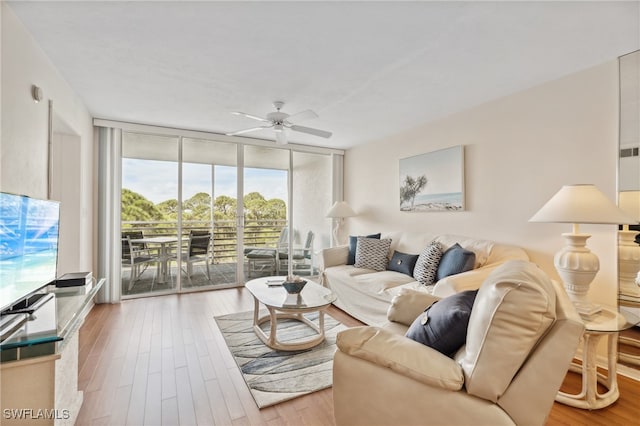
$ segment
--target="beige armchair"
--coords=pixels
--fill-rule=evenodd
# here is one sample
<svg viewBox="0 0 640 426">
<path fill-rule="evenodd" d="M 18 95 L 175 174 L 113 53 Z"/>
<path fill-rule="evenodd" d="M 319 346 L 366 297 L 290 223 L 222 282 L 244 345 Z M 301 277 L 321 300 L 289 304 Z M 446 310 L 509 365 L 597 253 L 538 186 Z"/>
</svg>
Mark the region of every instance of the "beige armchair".
<svg viewBox="0 0 640 426">
<path fill-rule="evenodd" d="M 412 290 L 405 290 L 395 298 L 388 314 L 390 321 L 385 327 L 357 327 L 341 332 L 338 336 L 333 372 L 333 392 L 336 423 L 340 425 L 495 425 L 500 424 L 543 425 L 573 357 L 583 330 L 583 324 L 561 286 L 552 282 L 535 264 L 515 259 L 506 263 L 494 271 L 481 286 L 474 303 L 467 331 L 467 342 L 452 359 L 426 346 L 404 337 L 407 328 L 419 314 L 438 298 Z"/>
</svg>

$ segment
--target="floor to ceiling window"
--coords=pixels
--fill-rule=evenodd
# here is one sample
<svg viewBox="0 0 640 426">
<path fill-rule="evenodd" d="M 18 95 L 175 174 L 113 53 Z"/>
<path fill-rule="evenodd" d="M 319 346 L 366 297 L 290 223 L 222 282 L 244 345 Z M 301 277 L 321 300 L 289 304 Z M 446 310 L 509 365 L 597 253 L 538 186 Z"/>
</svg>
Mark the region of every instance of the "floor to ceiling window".
<svg viewBox="0 0 640 426">
<path fill-rule="evenodd" d="M 121 276 L 122 294 L 126 296 L 153 293 L 165 293 L 175 291 L 177 284 L 172 273 L 172 266 L 178 244 L 178 216 L 177 218 L 179 166 L 178 158 L 179 138 L 125 132 L 122 139 L 121 236 L 121 255 L 122 271 Z"/>
<path fill-rule="evenodd" d="M 116 275 L 120 286 L 118 294 L 129 297 L 218 288 L 241 285 L 248 279 L 270 275 L 284 275 L 290 270 L 299 275 L 313 275 L 318 273 L 317 250 L 330 245 L 331 222 L 325 217 L 334 196 L 332 152 L 294 152 L 287 146 L 267 146 L 263 143 L 241 143 L 243 138 L 221 141 L 214 136 L 198 138 L 183 136 L 176 129 L 176 135 L 155 134 L 146 126 L 121 131 L 121 142 L 116 138 L 109 142 L 101 135 L 101 144 L 119 146 L 110 162 L 118 161 L 117 177 L 101 183 L 102 193 L 118 193 L 119 220 L 111 225 L 114 229 L 101 232 L 102 238 L 121 239 L 103 245 L 114 259 L 109 262 L 119 262 L 119 268 L 106 268 Z"/>
<path fill-rule="evenodd" d="M 182 138 L 182 234 L 186 243 L 182 245 L 181 262 L 181 281 L 183 289 L 200 289 L 234 285 L 238 282 L 236 249 L 238 236 L 237 229 L 237 207 L 236 202 L 238 187 L 237 144 L 202 139 Z"/>
<path fill-rule="evenodd" d="M 243 158 L 244 167 L 243 184 L 244 191 L 243 202 L 243 254 L 246 266 L 246 278 L 254 278 L 259 276 L 278 275 L 284 274 L 280 269 L 281 261 L 280 257 L 287 254 L 284 247 L 288 230 L 288 213 L 289 198 L 288 185 L 289 151 L 260 146 L 245 146 Z"/>
</svg>

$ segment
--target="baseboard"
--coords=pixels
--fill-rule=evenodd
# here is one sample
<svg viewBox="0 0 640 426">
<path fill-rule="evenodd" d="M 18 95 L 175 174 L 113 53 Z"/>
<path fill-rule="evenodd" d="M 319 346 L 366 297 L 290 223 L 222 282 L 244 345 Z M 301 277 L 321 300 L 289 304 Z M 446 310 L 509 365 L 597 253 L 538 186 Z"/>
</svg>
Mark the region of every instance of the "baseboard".
<svg viewBox="0 0 640 426">
<path fill-rule="evenodd" d="M 618 364 L 617 369 L 618 374 L 619 374 L 632 379 L 640 382 L 640 369 Z"/>
</svg>

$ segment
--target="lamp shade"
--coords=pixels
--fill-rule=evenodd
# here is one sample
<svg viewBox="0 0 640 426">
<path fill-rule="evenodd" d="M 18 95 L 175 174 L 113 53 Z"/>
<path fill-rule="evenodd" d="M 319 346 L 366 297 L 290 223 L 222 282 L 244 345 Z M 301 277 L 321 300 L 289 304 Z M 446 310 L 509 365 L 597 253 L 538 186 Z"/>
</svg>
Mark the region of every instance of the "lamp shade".
<svg viewBox="0 0 640 426">
<path fill-rule="evenodd" d="M 591 184 L 583 184 L 579 185 L 564 185 L 528 222 L 539 222 L 585 224 L 633 224 L 637 222 L 608 199 L 601 191 Z"/>
<path fill-rule="evenodd" d="M 355 216 L 355 213 L 351 207 L 344 201 L 336 201 L 327 214 L 326 217 L 333 218 L 342 218 Z"/>
</svg>

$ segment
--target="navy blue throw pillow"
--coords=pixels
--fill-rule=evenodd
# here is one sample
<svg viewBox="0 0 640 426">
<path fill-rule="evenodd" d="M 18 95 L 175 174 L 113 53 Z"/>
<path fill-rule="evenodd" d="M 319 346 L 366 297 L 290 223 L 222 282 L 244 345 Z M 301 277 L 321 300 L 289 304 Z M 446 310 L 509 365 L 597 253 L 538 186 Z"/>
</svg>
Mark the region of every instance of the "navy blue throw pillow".
<svg viewBox="0 0 640 426">
<path fill-rule="evenodd" d="M 355 263 L 355 258 L 357 246 L 357 240 L 358 236 L 350 236 L 349 239 L 349 251 L 348 256 L 347 265 L 354 265 Z M 381 233 L 376 233 L 378 234 L 374 234 L 365 236 L 361 236 L 361 237 L 372 238 L 380 239 L 381 235 Z"/>
<path fill-rule="evenodd" d="M 443 253 L 436 274 L 436 282 L 445 277 L 468 271 L 473 269 L 475 262 L 475 253 L 471 251 L 464 249 L 457 243 L 456 243 Z"/>
<path fill-rule="evenodd" d="M 450 357 L 454 355 L 466 343 L 467 328 L 473 304 L 477 294 L 477 290 L 466 291 L 441 299 L 432 305 L 416 318 L 406 333 L 406 337 L 430 347 Z"/>
<path fill-rule="evenodd" d="M 413 271 L 419 255 L 410 254 L 394 251 L 392 258 L 389 262 L 387 269 L 388 270 L 394 271 L 413 276 Z"/>
</svg>

